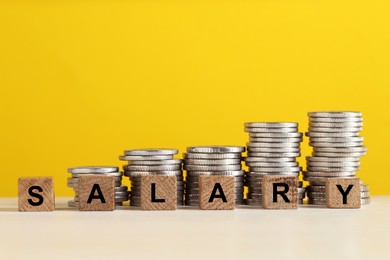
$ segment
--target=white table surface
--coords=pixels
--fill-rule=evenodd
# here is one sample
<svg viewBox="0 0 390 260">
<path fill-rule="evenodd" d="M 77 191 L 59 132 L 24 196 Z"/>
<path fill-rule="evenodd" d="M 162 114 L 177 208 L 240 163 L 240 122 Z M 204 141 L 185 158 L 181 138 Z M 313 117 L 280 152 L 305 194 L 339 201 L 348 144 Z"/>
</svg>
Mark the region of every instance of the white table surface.
<svg viewBox="0 0 390 260">
<path fill-rule="evenodd" d="M 43 213 L 17 212 L 17 198 L 0 199 L 0 259 L 152 259 L 202 259 L 290 259 L 294 258 L 305 259 L 390 259 L 390 196 L 372 197 L 372 203 L 360 209 L 346 210 L 319 208 L 304 206 L 296 210 L 266 210 L 254 208 L 239 208 L 233 211 L 205 211 L 186 208 L 173 211 L 143 211 L 132 209 L 128 206 L 111 212 L 80 212 L 67 206 L 67 198 L 56 199 L 56 211 Z"/>
</svg>

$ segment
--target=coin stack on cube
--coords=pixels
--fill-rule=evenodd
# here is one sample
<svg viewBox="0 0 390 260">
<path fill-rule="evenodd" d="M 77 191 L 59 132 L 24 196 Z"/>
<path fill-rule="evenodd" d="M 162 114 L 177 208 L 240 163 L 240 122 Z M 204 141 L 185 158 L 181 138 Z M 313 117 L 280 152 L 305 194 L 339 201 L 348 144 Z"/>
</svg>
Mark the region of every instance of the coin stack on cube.
<svg viewBox="0 0 390 260">
<path fill-rule="evenodd" d="M 294 122 L 251 122 L 245 124 L 245 132 L 249 132 L 249 141 L 247 144 L 247 156 L 244 160 L 248 170 L 245 174 L 245 184 L 248 188 L 247 197 L 245 201 L 247 205 L 257 206 L 261 206 L 262 196 L 262 177 L 266 175 L 280 175 L 299 176 L 301 168 L 296 160 L 300 155 L 300 144 L 302 140 L 302 133 L 298 132 L 298 124 Z M 302 182 L 299 182 L 298 195 L 298 203 L 302 203 L 305 194 L 305 190 L 302 186 Z"/>
<path fill-rule="evenodd" d="M 148 175 L 175 175 L 177 179 L 177 205 L 183 205 L 184 185 L 182 167 L 182 159 L 174 159 L 174 155 L 178 153 L 178 149 L 136 149 L 132 150 L 124 150 L 124 156 L 119 156 L 120 160 L 127 161 L 129 164 L 122 166 L 125 171 L 124 175 L 129 177 L 131 184 L 130 206 L 139 207 L 141 202 L 141 176 Z"/>
<path fill-rule="evenodd" d="M 186 183 L 185 204 L 189 206 L 199 206 L 199 192 L 198 177 L 202 175 L 220 175 L 235 176 L 235 201 L 236 205 L 243 205 L 243 195 L 244 187 L 243 183 L 244 179 L 244 173 L 241 166 L 241 160 L 242 156 L 241 153 L 245 151 L 245 147 L 227 146 L 199 146 L 195 147 L 187 147 L 187 153 L 183 153 L 184 161 L 184 170 L 186 170 Z"/>
<path fill-rule="evenodd" d="M 362 130 L 363 124 L 362 112 L 312 112 L 308 113 L 309 119 L 309 132 L 305 134 L 309 137 L 309 145 L 313 147 L 313 151 L 312 156 L 307 157 L 307 169 L 304 173 L 304 179 L 311 184 L 307 187 L 307 195 L 309 200 L 309 204 L 322 205 L 326 205 L 325 184 L 327 178 L 342 177 L 356 177 L 356 173 L 360 167 L 360 157 L 366 154 L 367 149 L 363 144 L 363 138 L 359 135 Z M 369 186 L 361 184 L 361 198 L 362 204 L 367 204 L 370 202 L 369 193 Z"/>
<path fill-rule="evenodd" d="M 67 186 L 73 188 L 75 195 L 74 200 L 69 201 L 68 204 L 71 207 L 78 207 L 79 198 L 78 195 L 79 192 L 78 187 L 78 178 L 80 175 L 87 174 L 102 175 L 111 176 L 115 176 L 115 199 L 116 205 L 122 205 L 122 202 L 128 201 L 129 197 L 129 192 L 127 186 L 122 186 L 122 172 L 120 172 L 118 167 L 112 166 L 87 166 L 83 167 L 79 167 L 69 168 L 68 172 L 72 174 L 72 177 L 67 179 Z"/>
</svg>

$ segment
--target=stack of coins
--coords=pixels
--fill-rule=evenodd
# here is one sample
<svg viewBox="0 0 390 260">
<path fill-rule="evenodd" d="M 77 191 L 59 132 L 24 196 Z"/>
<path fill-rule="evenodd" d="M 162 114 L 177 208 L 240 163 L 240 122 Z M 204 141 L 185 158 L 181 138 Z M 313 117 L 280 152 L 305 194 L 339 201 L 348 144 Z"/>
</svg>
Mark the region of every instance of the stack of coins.
<svg viewBox="0 0 390 260">
<path fill-rule="evenodd" d="M 184 161 L 184 170 L 186 170 L 186 183 L 185 204 L 189 206 L 199 206 L 199 192 L 198 177 L 202 175 L 226 175 L 235 177 L 235 201 L 236 205 L 243 205 L 244 177 L 244 173 L 241 166 L 241 153 L 245 151 L 245 147 L 229 146 L 200 146 L 196 147 L 187 147 L 187 153 L 183 153 Z"/>
<path fill-rule="evenodd" d="M 307 171 L 304 172 L 304 180 L 309 181 L 310 185 L 307 188 L 307 195 L 309 199 L 309 204 L 322 205 L 326 205 L 325 192 L 325 183 L 327 178 L 338 177 L 355 177 L 360 167 L 360 157 L 365 155 L 367 149 L 363 144 L 363 137 L 359 136 L 363 126 L 362 112 L 339 112 L 312 112 L 308 113 L 309 119 L 309 132 L 305 134 L 309 137 L 309 145 L 313 147 L 313 151 L 312 156 L 307 157 Z M 368 204 L 370 200 L 369 195 L 368 186 L 361 184 L 361 190 L 362 204 Z"/>
<path fill-rule="evenodd" d="M 130 206 L 139 207 L 141 202 L 141 176 L 148 175 L 175 175 L 177 179 L 177 205 L 183 205 L 184 185 L 182 167 L 182 160 L 178 159 L 174 159 L 174 155 L 178 153 L 178 149 L 136 149 L 132 150 L 124 150 L 124 156 L 119 156 L 120 160 L 127 161 L 129 164 L 122 166 L 125 171 L 124 175 L 129 177 L 131 184 Z"/>
<path fill-rule="evenodd" d="M 72 177 L 67 179 L 67 186 L 73 188 L 75 195 L 74 200 L 70 200 L 67 204 L 71 207 L 78 207 L 79 197 L 78 198 L 79 193 L 78 186 L 78 176 L 85 174 L 91 174 L 102 175 L 115 176 L 115 201 L 117 206 L 122 205 L 123 202 L 128 201 L 129 197 L 129 192 L 127 186 L 122 186 L 122 172 L 119 172 L 119 168 L 114 166 L 83 166 L 85 167 L 80 167 L 68 168 L 68 172 L 72 174 Z"/>
<path fill-rule="evenodd" d="M 247 144 L 247 149 L 248 153 L 246 158 L 244 158 L 245 164 L 248 166 L 248 170 L 245 174 L 245 184 L 248 188 L 246 204 L 254 206 L 261 206 L 262 196 L 262 177 L 266 175 L 280 175 L 299 176 L 301 168 L 296 160 L 300 155 L 300 144 L 302 140 L 302 133 L 298 132 L 298 124 L 294 122 L 252 122 L 250 123 L 245 123 L 245 131 L 249 133 L 250 140 Z M 298 202 L 302 203 L 305 191 L 301 183 L 298 189 L 299 197 Z"/>
</svg>

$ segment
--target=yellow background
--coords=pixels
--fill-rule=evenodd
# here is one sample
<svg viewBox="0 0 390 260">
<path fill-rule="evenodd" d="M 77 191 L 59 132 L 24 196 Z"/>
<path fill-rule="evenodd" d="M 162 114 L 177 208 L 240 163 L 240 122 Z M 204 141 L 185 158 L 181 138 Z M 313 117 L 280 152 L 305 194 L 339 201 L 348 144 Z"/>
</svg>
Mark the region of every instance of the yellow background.
<svg viewBox="0 0 390 260">
<path fill-rule="evenodd" d="M 117 158 L 127 148 L 156 147 L 177 147 L 182 152 L 190 145 L 219 144 L 245 145 L 248 137 L 243 128 L 244 121 L 298 121 L 302 132 L 307 130 L 307 112 L 319 110 L 356 110 L 364 112 L 364 138 L 369 151 L 363 159 L 359 175 L 371 188 L 372 194 L 390 194 L 389 153 L 390 120 L 389 115 L 390 85 L 390 5 L 388 0 L 321 0 L 294 1 L 290 0 L 180 1 L 96 1 L 64 1 L 0 1 L 0 57 L 1 165 L 0 196 L 17 196 L 17 178 L 23 176 L 55 176 L 56 196 L 72 196 L 72 190 L 66 187 L 67 167 L 81 165 L 123 165 Z M 301 163 L 310 151 L 305 139 Z"/>
</svg>

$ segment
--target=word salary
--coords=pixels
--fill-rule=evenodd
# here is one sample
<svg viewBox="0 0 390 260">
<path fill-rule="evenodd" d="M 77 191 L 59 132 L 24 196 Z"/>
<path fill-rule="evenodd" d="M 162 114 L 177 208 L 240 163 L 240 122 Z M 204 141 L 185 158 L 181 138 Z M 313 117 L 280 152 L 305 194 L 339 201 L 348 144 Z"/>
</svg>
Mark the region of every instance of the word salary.
<svg viewBox="0 0 390 260">
<path fill-rule="evenodd" d="M 115 209 L 115 176 L 100 176 L 87 174 L 79 177 L 78 184 L 78 207 L 80 211 L 111 211 Z M 141 177 L 141 197 L 140 210 L 177 210 L 177 182 L 175 176 L 159 175 L 146 175 Z M 235 206 L 235 191 L 234 176 L 212 175 L 199 176 L 199 208 L 205 210 L 233 210 Z M 18 205 L 19 211 L 55 211 L 54 181 L 52 177 L 36 177 L 34 178 L 18 178 Z M 262 178 L 262 209 L 298 209 L 298 181 L 297 177 L 281 175 L 267 175 Z M 326 205 L 330 208 L 361 208 L 361 203 L 359 178 L 329 178 L 326 182 Z"/>
</svg>

